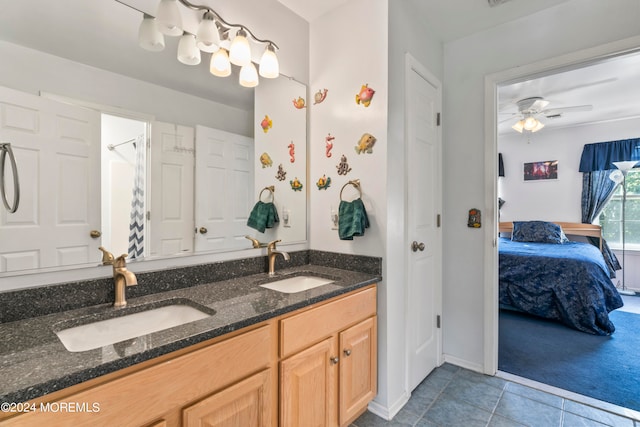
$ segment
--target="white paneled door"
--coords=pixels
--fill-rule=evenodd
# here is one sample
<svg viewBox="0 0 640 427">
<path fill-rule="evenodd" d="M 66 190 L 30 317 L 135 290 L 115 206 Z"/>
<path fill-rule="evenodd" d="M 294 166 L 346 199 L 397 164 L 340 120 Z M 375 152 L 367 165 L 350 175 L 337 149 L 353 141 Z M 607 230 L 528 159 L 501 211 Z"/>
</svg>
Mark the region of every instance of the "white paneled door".
<svg viewBox="0 0 640 427">
<path fill-rule="evenodd" d="M 406 69 L 408 190 L 407 199 L 407 239 L 408 279 L 407 300 L 408 384 L 411 391 L 441 362 L 441 345 L 440 318 L 441 308 L 441 252 L 442 244 L 439 213 L 441 209 L 441 137 L 439 125 L 439 114 L 441 103 L 441 87 L 440 82 L 410 56 L 407 55 Z"/>
<path fill-rule="evenodd" d="M 209 251 L 244 248 L 248 247 L 244 236 L 250 233 L 250 229 L 245 225 L 252 207 L 251 203 L 254 197 L 253 152 L 253 139 L 244 136 L 202 126 L 196 126 L 196 201 L 195 222 L 196 230 L 195 247 L 196 251 Z"/>
<path fill-rule="evenodd" d="M 0 216 L 0 272 L 82 264 L 100 261 L 99 238 L 91 236 L 92 229 L 100 232 L 100 114 L 95 111 L 62 103 L 30 94 L 6 88 L 0 87 L 0 142 L 10 142 L 16 157 L 20 190 L 20 203 L 17 212 L 11 214 L 2 209 Z M 6 169 L 7 189 L 13 189 L 12 173 Z M 14 199 L 11 192 L 7 200 Z"/>
<path fill-rule="evenodd" d="M 193 253 L 194 242 L 194 164 L 195 160 L 194 129 L 190 127 L 160 122 L 153 122 L 151 126 L 150 161 L 151 174 L 150 209 L 148 220 L 150 227 L 150 256 L 161 256 Z"/>
</svg>

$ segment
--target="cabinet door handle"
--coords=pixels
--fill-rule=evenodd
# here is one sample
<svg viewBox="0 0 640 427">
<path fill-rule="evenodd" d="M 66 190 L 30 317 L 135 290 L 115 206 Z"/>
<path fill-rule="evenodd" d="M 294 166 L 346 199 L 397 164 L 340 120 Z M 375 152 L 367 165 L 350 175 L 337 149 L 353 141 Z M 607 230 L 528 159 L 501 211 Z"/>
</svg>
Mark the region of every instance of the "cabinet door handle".
<svg viewBox="0 0 640 427">
<path fill-rule="evenodd" d="M 339 357 L 330 357 L 330 361 L 332 365 L 334 365 L 338 363 L 339 361 Z"/>
<path fill-rule="evenodd" d="M 352 351 L 349 349 L 345 349 L 344 352 L 345 356 L 348 356 L 346 357 L 350 356 Z"/>
</svg>

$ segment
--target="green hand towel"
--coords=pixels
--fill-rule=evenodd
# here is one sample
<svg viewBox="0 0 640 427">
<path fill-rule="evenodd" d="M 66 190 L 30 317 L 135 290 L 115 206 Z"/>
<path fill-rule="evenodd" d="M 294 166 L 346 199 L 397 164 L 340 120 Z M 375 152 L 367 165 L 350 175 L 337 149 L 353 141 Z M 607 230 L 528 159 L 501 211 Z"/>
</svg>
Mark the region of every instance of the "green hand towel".
<svg viewBox="0 0 640 427">
<path fill-rule="evenodd" d="M 365 228 L 369 228 L 370 223 L 362 200 L 359 198 L 351 202 L 341 201 L 339 207 L 339 223 L 338 227 L 339 231 L 339 238 L 342 240 L 353 240 L 353 236 L 363 236 L 365 232 Z"/>
<path fill-rule="evenodd" d="M 266 228 L 273 228 L 279 221 L 279 219 L 275 205 L 272 202 L 266 203 L 258 201 L 252 210 L 247 221 L 247 226 L 255 229 L 260 232 L 264 232 Z"/>
</svg>

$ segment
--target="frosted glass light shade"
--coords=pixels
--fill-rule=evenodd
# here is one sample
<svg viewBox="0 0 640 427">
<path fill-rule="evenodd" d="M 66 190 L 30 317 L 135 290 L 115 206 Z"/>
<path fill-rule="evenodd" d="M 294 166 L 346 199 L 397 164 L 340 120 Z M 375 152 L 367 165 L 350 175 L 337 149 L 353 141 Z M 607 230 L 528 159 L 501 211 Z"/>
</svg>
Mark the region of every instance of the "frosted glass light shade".
<svg viewBox="0 0 640 427">
<path fill-rule="evenodd" d="M 246 33 L 244 29 L 240 29 L 237 33 L 232 42 L 229 53 L 229 58 L 231 63 L 235 65 L 242 66 L 247 65 L 251 63 L 251 51 L 249 43 L 246 37 Z"/>
<path fill-rule="evenodd" d="M 215 15 L 207 10 L 204 15 L 202 20 L 199 25 L 197 32 L 196 39 L 197 47 L 204 52 L 214 52 L 219 49 L 220 41 L 219 31 L 214 19 Z"/>
<path fill-rule="evenodd" d="M 229 60 L 228 55 L 226 49 L 221 48 L 212 54 L 210 64 L 210 72 L 214 75 L 220 77 L 228 77 L 231 73 L 231 64 Z"/>
<path fill-rule="evenodd" d="M 139 46 L 146 50 L 155 52 L 164 50 L 165 45 L 164 36 L 159 30 L 156 20 L 152 17 L 148 15 L 145 15 L 140 25 L 138 33 L 138 38 Z"/>
<path fill-rule="evenodd" d="M 277 57 L 275 53 L 275 49 L 270 43 L 266 48 L 264 52 L 260 61 L 259 70 L 260 76 L 267 78 L 277 78 L 279 75 L 279 65 Z"/>
<path fill-rule="evenodd" d="M 200 64 L 201 60 L 201 54 L 199 50 L 196 45 L 196 40 L 194 35 L 185 33 L 180 39 L 178 46 L 178 50 L 177 57 L 180 62 L 187 65 L 196 65 Z"/>
<path fill-rule="evenodd" d="M 519 121 L 511 127 L 520 133 L 524 132 L 522 131 L 536 132 L 543 128 L 545 125 L 538 120 L 532 117 L 528 117 Z"/>
<path fill-rule="evenodd" d="M 161 1 L 158 7 L 157 16 L 158 25 L 161 32 L 164 34 L 172 36 L 179 36 L 183 34 L 182 25 L 182 20 L 177 2 L 174 0 L 161 0 Z"/>
<path fill-rule="evenodd" d="M 242 66 L 239 76 L 239 85 L 246 87 L 254 87 L 259 84 L 259 80 L 257 71 L 254 64 L 251 61 L 248 65 Z"/>
<path fill-rule="evenodd" d="M 629 161 L 624 161 L 612 162 L 612 163 L 616 168 L 620 170 L 625 174 L 635 166 L 639 161 L 637 160 L 633 160 Z"/>
</svg>

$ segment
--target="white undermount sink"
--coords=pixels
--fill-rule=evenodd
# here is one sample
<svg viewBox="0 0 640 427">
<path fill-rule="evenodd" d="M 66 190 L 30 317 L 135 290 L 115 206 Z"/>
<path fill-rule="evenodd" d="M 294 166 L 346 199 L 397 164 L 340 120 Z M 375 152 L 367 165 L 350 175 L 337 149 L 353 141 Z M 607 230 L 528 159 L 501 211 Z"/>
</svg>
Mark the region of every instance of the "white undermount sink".
<svg viewBox="0 0 640 427">
<path fill-rule="evenodd" d="M 78 326 L 71 327 L 55 332 L 67 350 L 71 352 L 78 352 L 90 350 L 152 333 L 209 317 L 211 314 L 190 306 L 181 304 L 173 304 L 98 321 Z"/>
<path fill-rule="evenodd" d="M 262 287 L 284 293 L 295 293 L 311 289 L 334 282 L 334 280 L 315 276 L 302 275 L 300 276 L 296 276 L 260 285 Z"/>
</svg>

